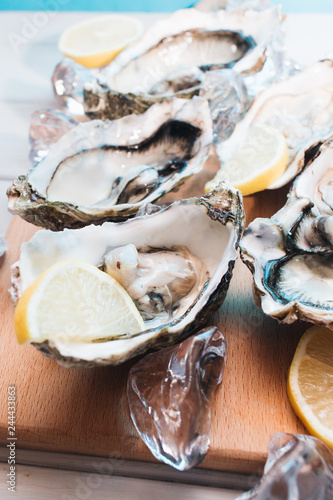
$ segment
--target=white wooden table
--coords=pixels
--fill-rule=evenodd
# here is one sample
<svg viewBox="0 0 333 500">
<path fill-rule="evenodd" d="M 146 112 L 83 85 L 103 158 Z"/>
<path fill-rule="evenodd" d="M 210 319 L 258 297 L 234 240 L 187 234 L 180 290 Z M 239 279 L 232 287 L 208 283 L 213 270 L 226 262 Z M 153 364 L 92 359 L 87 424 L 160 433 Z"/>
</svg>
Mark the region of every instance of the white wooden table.
<svg viewBox="0 0 333 500">
<path fill-rule="evenodd" d="M 79 21 L 91 17 L 92 13 L 44 13 L 38 18 L 35 12 L 1 12 L 0 17 L 0 60 L 1 68 L 0 91 L 0 233 L 5 233 L 12 217 L 7 211 L 6 189 L 15 177 L 26 172 L 29 167 L 28 152 L 28 134 L 31 114 L 36 110 L 54 107 L 54 103 L 50 79 L 55 66 L 61 57 L 57 49 L 57 41 L 60 33 L 67 27 Z M 93 480 L 90 474 L 82 471 L 72 470 L 69 462 L 68 470 L 31 465 L 20 465 L 18 469 L 17 489 L 16 498 L 36 500 L 55 499 L 63 500 L 85 498 L 103 499 L 112 498 L 131 500 L 145 498 L 162 500 L 171 498 L 219 500 L 230 500 L 235 498 L 240 492 L 223 489 L 130 478 L 100 475 L 99 485 L 84 491 L 84 485 Z M 328 44 L 332 39 L 333 15 L 300 14 L 288 16 L 287 48 L 294 58 L 302 64 L 307 64 L 329 55 L 333 55 L 333 46 Z M 1 464 L 0 499 L 12 498 L 6 484 L 7 464 Z M 137 14 L 146 27 L 152 24 L 162 14 Z M 13 34 L 21 38 L 16 37 L 17 47 L 12 46 Z M 25 463 L 39 463 L 36 459 Z"/>
</svg>

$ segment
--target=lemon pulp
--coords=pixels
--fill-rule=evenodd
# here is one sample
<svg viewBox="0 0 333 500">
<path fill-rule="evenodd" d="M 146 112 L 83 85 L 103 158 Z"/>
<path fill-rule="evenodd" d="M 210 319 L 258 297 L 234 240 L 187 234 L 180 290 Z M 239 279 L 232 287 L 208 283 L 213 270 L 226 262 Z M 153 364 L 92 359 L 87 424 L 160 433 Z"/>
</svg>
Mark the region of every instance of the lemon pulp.
<svg viewBox="0 0 333 500">
<path fill-rule="evenodd" d="M 59 50 L 66 56 L 71 58 L 76 62 L 88 68 L 94 68 L 106 65 L 110 62 L 129 44 L 141 36 L 143 29 L 141 22 L 132 17 L 128 16 L 112 14 L 113 15 L 102 16 L 77 24 L 69 28 L 61 35 L 58 45 Z"/>
<path fill-rule="evenodd" d="M 289 372 L 287 388 L 289 399 L 294 410 L 297 415 L 311 434 L 319 438 L 329 447 L 333 450 L 333 331 L 323 327 L 315 326 L 307 331 L 302 337 L 297 347 Z"/>
<path fill-rule="evenodd" d="M 288 160 L 288 149 L 285 137 L 277 130 L 265 124 L 258 123 L 251 126 L 245 140 L 218 172 L 214 179 L 208 182 L 205 187 L 206 192 L 214 188 L 222 181 L 227 181 L 242 192 L 244 196 L 252 194 L 265 189 L 280 177 L 286 171 Z"/>
<path fill-rule="evenodd" d="M 91 342 L 111 338 L 118 338 L 137 333 L 145 329 L 144 321 L 131 298 L 116 280 L 96 267 L 84 261 L 77 259 L 69 259 L 55 264 L 40 275 L 22 295 L 18 302 L 15 312 L 15 330 L 19 343 L 32 342 L 41 342 L 54 339 L 65 341 Z"/>
</svg>

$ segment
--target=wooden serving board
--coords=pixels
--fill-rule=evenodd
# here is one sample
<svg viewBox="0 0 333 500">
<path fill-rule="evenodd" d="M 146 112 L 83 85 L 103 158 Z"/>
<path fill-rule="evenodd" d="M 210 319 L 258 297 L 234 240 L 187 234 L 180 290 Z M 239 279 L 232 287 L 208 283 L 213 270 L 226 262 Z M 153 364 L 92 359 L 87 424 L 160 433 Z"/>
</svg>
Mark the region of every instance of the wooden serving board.
<svg viewBox="0 0 333 500">
<path fill-rule="evenodd" d="M 16 432 L 18 448 L 52 451 L 151 462 L 156 462 L 134 429 L 129 415 L 126 393 L 127 374 L 134 361 L 128 362 L 121 366 L 90 369 L 67 369 L 46 358 L 32 346 L 18 346 L 13 329 L 13 310 L 8 290 L 10 283 L 10 265 L 18 259 L 20 244 L 30 238 L 37 228 L 15 217 L 7 234 L 9 250 L 1 262 L 0 274 L 1 314 L 1 395 L 3 403 L 7 400 L 7 386 L 16 384 L 17 397 Z M 252 298 L 252 275 L 239 259 L 236 264 L 227 299 L 212 320 L 225 334 L 228 341 L 227 362 L 223 381 L 215 396 L 212 410 L 211 445 L 202 467 L 217 470 L 254 474 L 260 474 L 266 460 L 269 441 L 273 434 L 280 432 L 305 433 L 304 428 L 291 409 L 286 392 L 287 372 L 300 336 L 308 328 L 306 324 L 280 325 L 257 309 Z M 244 198 L 247 224 L 256 217 L 269 217 L 284 204 L 288 187 L 275 191 L 268 191 Z M 204 172 L 193 180 L 187 181 L 178 193 L 169 195 L 168 199 L 200 195 L 205 181 L 212 176 L 217 167 L 212 158 L 207 162 Z M 7 404 L 0 404 L 0 443 L 5 446 L 7 441 Z"/>
</svg>

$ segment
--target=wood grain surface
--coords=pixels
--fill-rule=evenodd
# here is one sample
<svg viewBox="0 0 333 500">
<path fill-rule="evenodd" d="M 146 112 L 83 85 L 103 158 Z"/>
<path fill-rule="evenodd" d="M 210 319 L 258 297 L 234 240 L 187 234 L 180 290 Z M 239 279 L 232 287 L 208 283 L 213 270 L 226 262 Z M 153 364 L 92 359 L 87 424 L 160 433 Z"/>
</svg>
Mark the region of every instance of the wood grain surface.
<svg viewBox="0 0 333 500">
<path fill-rule="evenodd" d="M 10 249 L 1 263 L 0 273 L 1 315 L 1 402 L 7 401 L 7 386 L 15 384 L 17 393 L 17 446 L 21 448 L 54 451 L 150 462 L 156 462 L 134 429 L 129 414 L 126 393 L 127 374 L 134 361 L 116 367 L 67 369 L 46 358 L 32 346 L 18 346 L 13 329 L 13 310 L 8 292 L 10 284 L 10 265 L 18 259 L 21 243 L 29 239 L 37 228 L 15 217 L 6 236 Z M 273 434 L 279 432 L 306 432 L 292 411 L 286 393 L 287 372 L 298 340 L 307 327 L 307 324 L 281 325 L 265 315 L 255 306 L 252 296 L 252 276 L 244 264 L 238 259 L 226 301 L 212 320 L 225 334 L 228 341 L 226 370 L 222 384 L 216 393 L 212 409 L 211 442 L 210 449 L 201 467 L 212 469 L 260 475 L 266 459 L 269 441 Z M 275 191 L 268 191 L 244 198 L 247 224 L 256 217 L 270 216 L 284 204 L 288 187 Z M 210 158 L 203 173 L 186 182 L 178 192 L 168 196 L 168 201 L 202 193 L 204 182 L 212 176 L 217 167 L 215 160 Z M 7 425 L 6 404 L 0 404 L 0 443 L 5 446 L 7 437 Z"/>
</svg>

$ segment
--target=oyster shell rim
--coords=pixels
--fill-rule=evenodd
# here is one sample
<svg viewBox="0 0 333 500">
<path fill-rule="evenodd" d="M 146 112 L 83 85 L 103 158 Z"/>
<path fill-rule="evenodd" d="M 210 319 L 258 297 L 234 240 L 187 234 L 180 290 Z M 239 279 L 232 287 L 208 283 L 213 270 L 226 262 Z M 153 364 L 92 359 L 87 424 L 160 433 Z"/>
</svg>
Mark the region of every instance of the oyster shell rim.
<svg viewBox="0 0 333 500">
<path fill-rule="evenodd" d="M 90 360 L 75 357 L 62 354 L 58 344 L 49 340 L 39 344 L 33 343 L 35 347 L 48 357 L 55 359 L 62 365 L 67 367 L 82 366 L 89 367 L 99 365 L 117 365 L 133 357 L 148 351 L 162 348 L 179 342 L 189 336 L 191 332 L 205 324 L 207 320 L 223 302 L 228 289 L 235 261 L 238 257 L 238 244 L 245 225 L 245 217 L 241 194 L 231 186 L 224 183 L 216 189 L 198 199 L 194 197 L 184 200 L 177 201 L 165 208 L 151 215 L 138 217 L 137 219 L 156 216 L 160 213 L 169 210 L 173 207 L 183 203 L 202 206 L 206 209 L 206 215 L 211 219 L 219 222 L 224 226 L 230 222 L 233 226 L 230 230 L 230 237 L 225 252 L 230 247 L 231 254 L 223 265 L 224 273 L 216 279 L 208 298 L 204 296 L 208 286 L 207 282 L 195 300 L 182 316 L 167 324 L 140 333 L 141 336 L 157 332 L 157 334 L 122 354 L 111 355 L 107 358 L 97 358 Z M 16 274 L 13 278 L 12 298 L 18 288 L 17 284 L 20 279 Z M 132 219 L 120 224 L 133 223 L 136 219 Z M 190 314 L 194 316 L 186 323 Z M 19 270 L 16 263 L 12 267 Z M 200 309 L 195 308 L 199 303 Z M 220 267 L 223 259 L 218 263 Z M 213 279 L 212 275 L 209 281 Z M 177 329 L 180 324 L 181 328 Z"/>
<path fill-rule="evenodd" d="M 310 250 L 302 250 L 297 245 L 290 243 L 291 233 L 295 224 L 306 211 L 313 211 L 315 217 L 321 217 L 320 213 L 312 199 L 298 196 L 296 188 L 299 180 L 320 154 L 327 147 L 333 148 L 333 135 L 330 138 L 321 143 L 309 148 L 305 153 L 309 152 L 304 169 L 296 177 L 290 189 L 287 200 L 284 206 L 270 218 L 256 218 L 245 230 L 239 246 L 241 259 L 249 269 L 253 277 L 253 294 L 256 305 L 266 314 L 282 323 L 291 324 L 298 320 L 309 322 L 333 329 L 333 311 L 326 308 L 306 304 L 297 300 L 291 300 L 284 304 L 280 301 L 275 299 L 271 289 L 265 285 L 266 281 L 264 277 L 267 264 L 291 258 L 300 255 L 322 255 L 327 253 L 326 249 L 316 247 Z M 268 247 L 262 247 L 261 253 L 251 250 L 247 241 L 256 224 L 262 224 L 263 228 L 275 228 L 280 234 L 280 257 L 264 258 L 264 253 L 269 251 Z M 296 216 L 290 217 L 293 205 L 302 209 L 297 212 Z M 273 245 L 270 249 L 279 248 Z"/>
<path fill-rule="evenodd" d="M 127 128 L 133 127 L 133 120 L 136 125 L 148 122 L 148 133 L 153 134 L 157 126 L 169 120 L 179 120 L 183 117 L 184 123 L 190 123 L 187 115 L 195 109 L 196 119 L 191 125 L 200 129 L 201 133 L 197 140 L 193 155 L 187 162 L 186 167 L 180 171 L 175 173 L 144 199 L 134 204 L 111 205 L 108 209 L 103 208 L 99 209 L 88 205 L 81 205 L 70 202 L 48 200 L 46 196 L 36 191 L 29 181 L 29 173 L 43 167 L 43 160 L 37 165 L 29 169 L 27 175 L 22 175 L 16 178 L 7 190 L 8 202 L 8 210 L 15 215 L 20 215 L 23 219 L 36 225 L 57 231 L 66 228 L 78 228 L 83 227 L 91 223 L 99 225 L 106 221 L 123 221 L 132 216 L 147 202 L 155 202 L 184 182 L 192 175 L 201 171 L 208 156 L 213 137 L 212 122 L 207 101 L 201 97 L 196 97 L 191 101 L 175 98 L 166 99 L 147 110 L 147 114 L 128 116 L 115 120 L 105 122 L 101 120 L 90 121 L 81 124 L 65 134 L 51 149 L 51 154 L 60 149 L 65 142 L 78 135 L 78 130 L 92 130 L 96 127 L 104 128 L 106 123 L 112 130 L 115 136 L 121 126 Z M 159 120 L 154 128 L 153 121 L 156 116 Z M 128 131 L 128 145 L 130 141 L 131 131 Z M 81 139 L 79 135 L 77 142 Z"/>
<path fill-rule="evenodd" d="M 217 153 L 222 163 L 228 160 L 252 124 L 256 122 L 257 118 L 256 116 L 270 99 L 278 94 L 281 88 L 285 95 L 289 95 L 286 91 L 286 87 L 290 81 L 294 84 L 294 89 L 291 95 L 298 95 L 299 90 L 297 85 L 299 80 L 308 74 L 314 73 L 318 81 L 318 70 L 324 71 L 333 70 L 333 59 L 326 58 L 315 62 L 307 68 L 285 80 L 276 82 L 266 89 L 258 94 L 252 102 L 243 118 L 239 121 L 230 137 L 225 141 L 218 145 L 217 149 Z M 307 162 L 307 151 L 318 148 L 331 137 L 331 132 L 327 132 L 321 139 L 316 136 L 302 145 L 292 159 L 288 161 L 287 169 L 281 177 L 267 187 L 268 190 L 278 189 L 293 180 L 306 168 Z M 264 119 L 263 123 L 267 123 Z"/>
<path fill-rule="evenodd" d="M 248 74 L 252 72 L 256 73 L 261 70 L 266 60 L 266 49 L 278 25 L 284 18 L 278 5 L 264 11 L 258 11 L 254 9 L 249 9 L 241 11 L 227 11 L 220 9 L 215 12 L 202 12 L 194 7 L 187 9 L 177 10 L 166 19 L 156 23 L 149 29 L 140 41 L 124 50 L 106 69 L 106 73 L 98 76 L 95 82 L 90 82 L 85 85 L 83 91 L 84 95 L 83 104 L 85 114 L 90 118 L 118 118 L 126 113 L 141 113 L 154 103 L 148 91 L 140 92 L 129 91 L 121 92 L 112 87 L 112 78 L 116 76 L 132 61 L 137 59 L 160 43 L 162 39 L 184 32 L 199 30 L 213 31 L 217 29 L 218 22 L 221 31 L 233 31 L 245 39 L 250 38 L 254 41 L 254 47 L 231 66 L 239 72 Z M 185 92 L 180 92 L 173 94 L 180 98 L 192 98 L 199 90 L 194 87 Z M 272 26 L 271 30 L 265 29 L 260 30 L 255 29 L 255 25 L 261 18 L 267 21 L 259 23 L 266 27 L 269 18 Z M 246 23 L 254 25 L 252 29 L 245 29 Z M 166 98 L 158 97 L 157 103 Z M 125 111 L 120 111 L 123 105 Z M 211 69 L 216 69 L 214 64 Z M 219 65 L 219 70 L 223 66 Z"/>
</svg>

